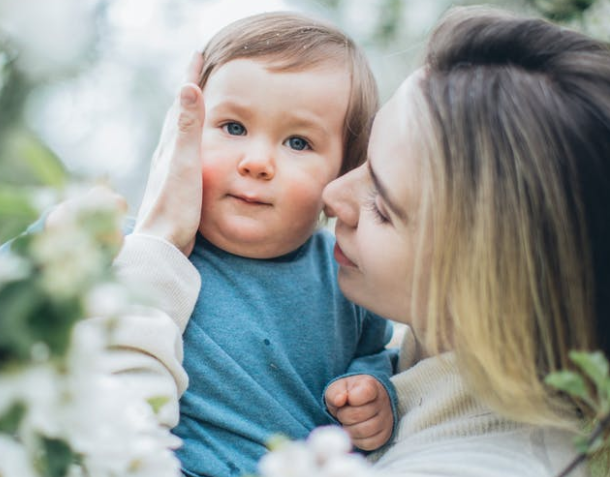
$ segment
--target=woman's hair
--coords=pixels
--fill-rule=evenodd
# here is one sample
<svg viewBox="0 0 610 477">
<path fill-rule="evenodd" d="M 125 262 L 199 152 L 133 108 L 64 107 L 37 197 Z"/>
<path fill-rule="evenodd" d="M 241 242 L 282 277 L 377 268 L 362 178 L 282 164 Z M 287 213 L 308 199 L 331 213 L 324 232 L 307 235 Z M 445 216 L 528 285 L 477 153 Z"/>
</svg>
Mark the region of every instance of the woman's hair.
<svg viewBox="0 0 610 477">
<path fill-rule="evenodd" d="M 427 144 L 424 163 L 434 244 L 428 305 L 428 345 L 435 349 L 451 343 L 471 385 L 498 412 L 524 422 L 562 426 L 575 426 L 579 416 L 592 414 L 583 403 L 573 402 L 546 386 L 543 381 L 548 372 L 573 367 L 568 358 L 569 350 L 610 350 L 610 51 L 607 46 L 586 36 L 539 19 L 526 19 L 487 9 L 460 8 L 451 10 L 431 35 L 425 63 L 418 117 L 412 121 Z"/>
<path fill-rule="evenodd" d="M 365 161 L 372 121 L 377 111 L 379 102 L 376 83 L 368 62 L 362 51 L 349 36 L 331 25 L 300 14 L 285 12 L 259 14 L 239 20 L 225 27 L 210 40 L 203 52 L 204 63 L 199 85 L 203 89 L 210 76 L 216 69 L 233 60 L 240 59 L 249 59 L 268 63 L 269 71 L 300 71 L 326 64 L 338 65 L 347 69 L 351 80 L 349 101 L 343 128 L 343 159 L 340 173 L 342 174 L 356 167 Z"/>
</svg>

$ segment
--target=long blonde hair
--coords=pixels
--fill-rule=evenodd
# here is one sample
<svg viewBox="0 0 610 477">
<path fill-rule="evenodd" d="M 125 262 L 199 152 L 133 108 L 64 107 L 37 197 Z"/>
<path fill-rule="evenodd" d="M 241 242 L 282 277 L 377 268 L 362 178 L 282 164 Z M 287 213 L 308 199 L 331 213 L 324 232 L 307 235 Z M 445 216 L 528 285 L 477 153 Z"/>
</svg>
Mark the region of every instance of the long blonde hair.
<svg viewBox="0 0 610 477">
<path fill-rule="evenodd" d="M 592 411 L 580 402 L 572 402 L 543 384 L 546 373 L 572 366 L 568 358 L 569 349 L 609 351 L 610 233 L 610 52 L 607 47 L 579 33 L 569 31 L 542 20 L 519 18 L 487 9 L 459 8 L 449 12 L 433 33 L 426 58 L 418 129 L 430 145 L 424 161 L 429 181 L 434 249 L 428 305 L 427 345 L 436 350 L 450 342 L 473 390 L 499 413 L 526 423 L 576 428 Z"/>
</svg>

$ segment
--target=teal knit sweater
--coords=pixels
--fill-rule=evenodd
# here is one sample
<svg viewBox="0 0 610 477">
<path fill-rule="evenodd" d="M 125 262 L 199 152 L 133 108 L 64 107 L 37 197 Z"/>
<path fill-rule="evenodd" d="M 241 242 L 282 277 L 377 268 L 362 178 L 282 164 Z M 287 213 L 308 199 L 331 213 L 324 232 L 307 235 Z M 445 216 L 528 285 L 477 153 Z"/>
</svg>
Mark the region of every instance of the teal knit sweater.
<svg viewBox="0 0 610 477">
<path fill-rule="evenodd" d="M 327 232 L 317 232 L 301 248 L 282 257 L 265 260 L 248 259 L 224 252 L 199 236 L 190 259 L 202 276 L 202 285 L 196 306 L 184 335 L 184 366 L 191 382 L 180 402 L 180 423 L 174 431 L 185 443 L 178 453 L 187 476 L 238 476 L 256 471 L 256 463 L 266 451 L 266 444 L 273 435 L 282 434 L 291 438 L 304 438 L 314 427 L 334 423 L 323 404 L 323 394 L 327 385 L 336 378 L 357 374 L 372 374 L 385 385 L 395 406 L 395 393 L 390 380 L 396 351 L 384 349 L 392 333 L 391 323 L 345 300 L 337 284 L 337 265 L 333 258 L 334 237 Z"/>
</svg>

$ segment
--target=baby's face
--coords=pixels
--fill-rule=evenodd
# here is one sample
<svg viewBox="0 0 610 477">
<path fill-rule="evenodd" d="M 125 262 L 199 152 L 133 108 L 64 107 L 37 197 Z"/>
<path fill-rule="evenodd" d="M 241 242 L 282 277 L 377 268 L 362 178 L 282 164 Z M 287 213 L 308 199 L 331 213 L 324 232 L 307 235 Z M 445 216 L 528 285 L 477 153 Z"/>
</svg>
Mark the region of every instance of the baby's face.
<svg viewBox="0 0 610 477">
<path fill-rule="evenodd" d="M 342 161 L 343 147 L 342 132 L 349 99 L 350 83 L 348 71 L 340 66 L 326 65 L 302 71 L 278 72 L 267 70 L 264 62 L 239 58 L 223 65 L 210 76 L 203 92 L 206 114 L 203 131 L 202 165 L 203 197 L 200 231 L 211 242 L 228 252 L 254 258 L 268 258 L 286 254 L 304 243 L 314 230 L 322 207 L 322 192 L 326 184 L 338 175 Z"/>
</svg>

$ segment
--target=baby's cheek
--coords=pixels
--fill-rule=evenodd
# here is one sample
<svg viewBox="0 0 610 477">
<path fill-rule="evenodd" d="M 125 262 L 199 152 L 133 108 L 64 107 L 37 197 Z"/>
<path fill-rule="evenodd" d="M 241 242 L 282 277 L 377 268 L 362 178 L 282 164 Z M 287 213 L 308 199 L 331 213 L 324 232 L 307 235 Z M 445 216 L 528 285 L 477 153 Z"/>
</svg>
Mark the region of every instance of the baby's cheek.
<svg viewBox="0 0 610 477">
<path fill-rule="evenodd" d="M 296 216 L 301 216 L 302 219 L 316 222 L 320 211 L 323 205 L 322 200 L 322 195 L 323 185 L 313 182 L 295 182 L 290 189 L 290 200 L 297 211 Z"/>
<path fill-rule="evenodd" d="M 201 167 L 202 181 L 204 190 L 214 188 L 219 186 L 222 182 L 222 178 L 226 176 L 226 172 L 224 171 L 222 167 L 217 164 L 212 164 L 203 162 Z"/>
</svg>

